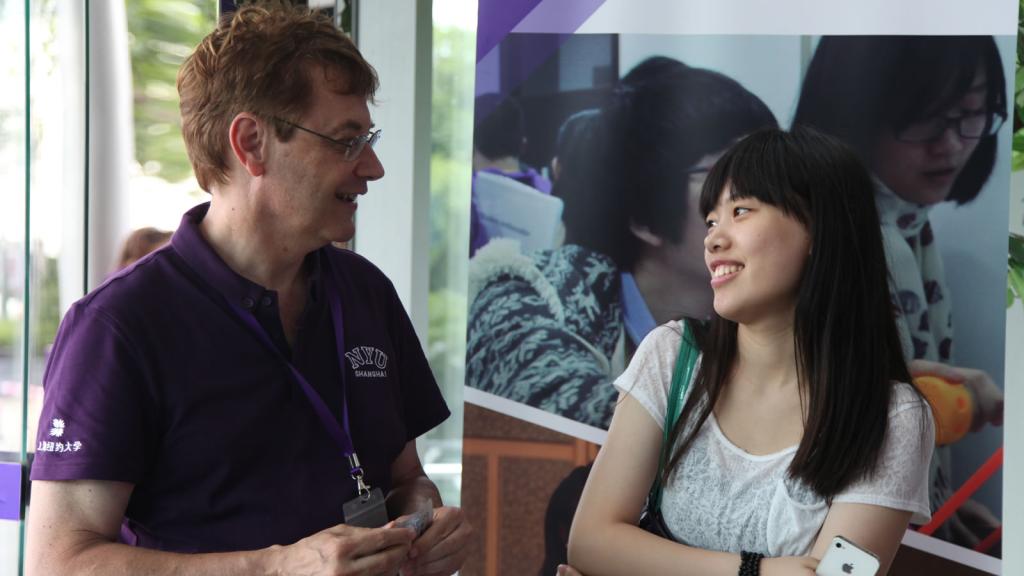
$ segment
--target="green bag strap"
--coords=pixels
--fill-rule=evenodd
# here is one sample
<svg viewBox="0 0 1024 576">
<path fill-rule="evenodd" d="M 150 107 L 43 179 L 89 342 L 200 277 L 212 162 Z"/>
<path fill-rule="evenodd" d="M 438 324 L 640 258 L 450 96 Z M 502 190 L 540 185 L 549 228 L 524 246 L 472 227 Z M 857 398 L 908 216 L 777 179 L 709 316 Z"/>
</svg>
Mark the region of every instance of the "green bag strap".
<svg viewBox="0 0 1024 576">
<path fill-rule="evenodd" d="M 648 500 L 650 509 L 655 510 L 660 508 L 662 489 L 661 479 L 667 462 L 670 450 L 670 435 L 680 415 L 683 399 L 687 391 L 699 353 L 695 344 L 692 330 L 688 320 L 681 320 L 683 331 L 679 353 L 674 368 L 673 376 L 668 398 L 663 431 L 663 440 L 657 474 L 652 484 Z"/>
</svg>

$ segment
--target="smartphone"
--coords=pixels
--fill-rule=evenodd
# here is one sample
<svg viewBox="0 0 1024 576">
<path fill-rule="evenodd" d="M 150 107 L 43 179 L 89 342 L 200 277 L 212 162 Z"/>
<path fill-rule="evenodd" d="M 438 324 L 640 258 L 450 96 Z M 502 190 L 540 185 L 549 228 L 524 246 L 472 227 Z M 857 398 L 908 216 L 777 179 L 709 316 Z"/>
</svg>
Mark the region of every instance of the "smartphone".
<svg viewBox="0 0 1024 576">
<path fill-rule="evenodd" d="M 875 576 L 879 569 L 880 565 L 879 559 L 872 553 L 859 547 L 849 540 L 841 536 L 835 536 L 826 553 L 815 571 L 818 576 Z"/>
</svg>

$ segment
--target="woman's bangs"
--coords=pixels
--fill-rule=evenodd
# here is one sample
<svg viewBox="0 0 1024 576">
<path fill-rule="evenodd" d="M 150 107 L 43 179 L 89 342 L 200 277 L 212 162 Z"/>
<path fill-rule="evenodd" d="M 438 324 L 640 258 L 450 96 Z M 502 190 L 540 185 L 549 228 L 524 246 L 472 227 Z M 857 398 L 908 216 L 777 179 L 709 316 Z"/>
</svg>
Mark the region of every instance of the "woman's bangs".
<svg viewBox="0 0 1024 576">
<path fill-rule="evenodd" d="M 727 189 L 732 200 L 751 198 L 775 207 L 806 225 L 808 212 L 806 199 L 801 197 L 795 190 L 807 188 L 799 184 L 801 169 L 794 161 L 795 155 L 786 151 L 787 144 L 776 129 L 768 133 L 755 133 L 741 141 L 716 163 L 709 174 L 702 191 L 700 205 L 702 213 L 706 216 L 717 205 L 722 192 Z"/>
</svg>

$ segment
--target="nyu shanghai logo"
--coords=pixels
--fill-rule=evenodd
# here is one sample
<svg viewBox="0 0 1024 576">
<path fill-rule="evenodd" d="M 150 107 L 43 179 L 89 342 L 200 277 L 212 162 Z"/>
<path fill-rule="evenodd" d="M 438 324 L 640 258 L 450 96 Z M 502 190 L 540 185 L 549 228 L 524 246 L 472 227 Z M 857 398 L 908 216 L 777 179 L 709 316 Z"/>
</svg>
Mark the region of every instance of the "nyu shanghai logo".
<svg viewBox="0 0 1024 576">
<path fill-rule="evenodd" d="M 386 354 L 377 348 L 369 346 L 359 346 L 345 353 L 346 357 L 350 363 L 357 377 L 380 378 L 388 377 L 386 371 L 388 358 Z"/>
<path fill-rule="evenodd" d="M 51 425 L 48 436 L 58 440 L 53 440 L 39 441 L 36 450 L 38 452 L 54 452 L 58 453 L 73 452 L 77 452 L 82 449 L 83 445 L 81 441 L 65 441 L 61 440 L 65 435 L 66 424 L 64 420 L 60 418 L 55 418 L 51 420 Z"/>
</svg>

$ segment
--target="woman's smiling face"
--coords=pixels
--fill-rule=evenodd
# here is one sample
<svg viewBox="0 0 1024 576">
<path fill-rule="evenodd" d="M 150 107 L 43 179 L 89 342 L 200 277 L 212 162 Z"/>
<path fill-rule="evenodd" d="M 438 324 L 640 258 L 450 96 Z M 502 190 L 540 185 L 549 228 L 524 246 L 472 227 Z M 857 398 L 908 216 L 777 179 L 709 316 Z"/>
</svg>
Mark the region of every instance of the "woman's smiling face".
<svg viewBox="0 0 1024 576">
<path fill-rule="evenodd" d="M 811 237 L 805 226 L 776 207 L 753 198 L 732 198 L 730 186 L 726 186 L 713 210 L 706 216 L 705 261 L 711 275 L 715 311 L 723 317 L 738 323 L 749 324 L 773 317 L 784 317 L 791 320 L 803 271 L 811 248 Z"/>
</svg>

